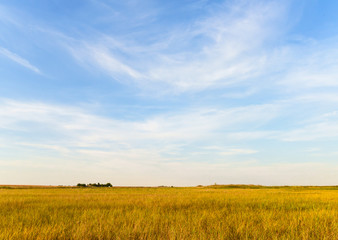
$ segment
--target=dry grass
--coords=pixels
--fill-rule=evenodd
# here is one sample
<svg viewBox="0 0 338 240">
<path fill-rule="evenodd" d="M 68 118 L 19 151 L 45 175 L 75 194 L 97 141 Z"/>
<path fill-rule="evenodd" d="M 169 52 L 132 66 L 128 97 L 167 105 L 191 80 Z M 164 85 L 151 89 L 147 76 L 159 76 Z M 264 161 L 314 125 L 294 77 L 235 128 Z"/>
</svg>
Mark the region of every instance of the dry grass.
<svg viewBox="0 0 338 240">
<path fill-rule="evenodd" d="M 333 187 L 313 188 L 294 187 L 272 188 L 242 188 L 218 186 L 217 187 L 189 188 L 74 188 L 0 189 L 0 239 L 175 239 L 338 239 L 338 189 Z"/>
</svg>

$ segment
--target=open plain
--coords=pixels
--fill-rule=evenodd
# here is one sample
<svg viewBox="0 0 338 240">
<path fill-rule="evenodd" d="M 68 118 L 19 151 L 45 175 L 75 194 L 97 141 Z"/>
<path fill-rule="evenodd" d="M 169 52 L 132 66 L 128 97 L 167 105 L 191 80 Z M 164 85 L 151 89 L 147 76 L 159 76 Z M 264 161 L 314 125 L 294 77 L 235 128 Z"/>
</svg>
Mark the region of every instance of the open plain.
<svg viewBox="0 0 338 240">
<path fill-rule="evenodd" d="M 270 187 L 239 185 L 180 188 L 173 187 L 144 188 L 47 188 L 11 187 L 0 187 L 0 239 L 338 239 L 338 187 Z"/>
</svg>

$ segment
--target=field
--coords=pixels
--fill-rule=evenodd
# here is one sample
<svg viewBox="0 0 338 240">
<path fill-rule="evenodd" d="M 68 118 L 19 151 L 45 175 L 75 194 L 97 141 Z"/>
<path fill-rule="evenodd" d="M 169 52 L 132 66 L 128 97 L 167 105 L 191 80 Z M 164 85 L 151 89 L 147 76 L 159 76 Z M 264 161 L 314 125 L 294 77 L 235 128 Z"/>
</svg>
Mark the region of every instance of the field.
<svg viewBox="0 0 338 240">
<path fill-rule="evenodd" d="M 176 239 L 338 239 L 338 187 L 271 187 L 249 186 L 210 186 L 208 187 L 174 188 L 54 188 L 0 187 L 0 239 Z"/>
</svg>

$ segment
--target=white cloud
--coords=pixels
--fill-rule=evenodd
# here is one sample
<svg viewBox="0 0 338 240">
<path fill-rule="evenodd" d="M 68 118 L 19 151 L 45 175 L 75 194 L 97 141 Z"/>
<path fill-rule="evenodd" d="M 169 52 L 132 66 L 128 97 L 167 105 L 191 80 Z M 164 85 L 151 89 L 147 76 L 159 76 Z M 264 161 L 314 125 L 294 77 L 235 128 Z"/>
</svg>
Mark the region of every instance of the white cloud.
<svg viewBox="0 0 338 240">
<path fill-rule="evenodd" d="M 27 60 L 12 52 L 7 49 L 0 47 L 0 54 L 1 54 L 15 62 L 28 69 L 36 73 L 41 74 L 41 72 L 37 67 L 33 65 Z"/>
<path fill-rule="evenodd" d="M 333 121 L 335 122 L 321 122 L 313 124 L 307 125 L 298 129 L 293 130 L 285 132 L 280 134 L 279 138 L 285 141 L 303 141 L 326 140 L 333 140 L 337 138 L 338 136 L 338 121 Z"/>
<path fill-rule="evenodd" d="M 9 8 L 2 5 L 0 5 L 0 21 L 4 22 L 5 23 L 10 23 L 11 25 L 18 26 L 22 26 L 11 13 L 14 10 Z"/>
<path fill-rule="evenodd" d="M 36 102 L 21 102 L 2 99 L 0 111 L 1 127 L 6 139 L 0 155 L 1 163 L 7 173 L 27 165 L 25 172 L 20 179 L 30 183 L 36 183 L 44 174 L 38 173 L 36 169 L 55 170 L 65 174 L 65 183 L 87 181 L 89 177 L 96 181 L 107 181 L 122 185 L 188 185 L 220 183 L 289 184 L 328 184 L 336 179 L 333 173 L 334 165 L 327 168 L 328 164 L 296 163 L 291 164 L 271 163 L 267 165 L 261 165 L 259 160 L 251 157 L 259 151 L 240 145 L 244 138 L 248 142 L 248 136 L 239 131 L 236 138 L 236 129 L 241 130 L 261 126 L 262 122 L 280 115 L 280 107 L 273 105 L 251 106 L 221 110 L 215 109 L 198 109 L 187 112 L 175 112 L 162 115 L 148 116 L 146 120 L 128 121 L 98 116 L 80 108 L 45 104 Z M 305 136 L 316 137 L 309 127 L 302 131 L 294 130 L 288 133 L 277 132 L 253 132 L 255 137 L 293 141 L 303 141 Z M 315 121 L 334 121 L 336 114 L 331 111 Z M 58 177 L 51 172 L 45 184 L 61 184 Z M 41 177 L 28 180 L 23 176 L 34 176 Z M 330 125 L 326 130 L 330 130 L 333 135 L 335 132 Z M 330 178 L 323 179 L 321 174 L 326 174 Z M 316 128 L 312 126 L 312 131 L 317 132 Z M 10 135 L 5 134 L 7 130 L 11 131 Z M 190 145 L 191 141 L 198 144 Z M 259 150 L 260 155 L 265 154 Z"/>
<path fill-rule="evenodd" d="M 115 80 L 138 87 L 144 90 L 150 90 L 151 95 L 174 94 L 192 91 L 200 91 L 237 86 L 238 93 L 222 94 L 228 98 L 244 98 L 256 94 L 267 95 L 271 92 L 282 98 L 309 97 L 316 95 L 328 99 L 328 93 L 333 100 L 337 92 L 330 89 L 338 87 L 337 55 L 336 38 L 328 39 L 307 39 L 288 35 L 286 25 L 289 15 L 288 3 L 239 1 L 219 5 L 215 4 L 208 8 L 207 15 L 188 23 L 183 22 L 179 25 L 166 28 L 171 30 L 164 33 L 153 31 L 152 41 L 135 41 L 147 33 L 148 28 L 143 32 L 138 32 L 136 37 L 133 33 L 129 35 L 110 34 L 94 31 L 91 38 L 74 38 L 59 34 L 52 35 L 61 39 L 65 46 L 75 59 L 85 67 L 91 70 L 104 72 Z"/>
<path fill-rule="evenodd" d="M 85 65 L 88 64 L 91 66 L 94 66 L 94 68 L 98 68 L 106 72 L 117 81 L 123 81 L 128 78 L 137 79 L 143 78 L 142 74 L 125 63 L 124 63 L 115 56 L 112 53 L 107 47 L 98 45 L 97 46 L 84 43 L 80 46 L 72 46 L 68 45 L 67 48 L 78 61 Z"/>
<path fill-rule="evenodd" d="M 193 23 L 186 24 L 179 28 L 167 33 L 168 37 L 163 41 L 163 36 L 154 36 L 155 40 L 150 45 L 117 36 L 115 37 L 100 34 L 96 41 L 89 41 L 84 39 L 76 40 L 76 44 L 69 42 L 67 48 L 78 61 L 103 70 L 113 78 L 120 80 L 137 83 L 141 88 L 161 90 L 160 92 L 172 92 L 197 91 L 209 88 L 232 85 L 259 76 L 267 64 L 267 53 L 263 48 L 265 42 L 274 37 L 281 29 L 275 30 L 286 8 L 275 3 L 265 3 L 251 4 L 242 2 L 232 4 L 234 5 L 225 4 L 215 7 L 204 20 L 197 20 Z"/>
<path fill-rule="evenodd" d="M 270 131 L 245 131 L 233 132 L 229 134 L 229 138 L 236 140 L 251 140 L 266 139 L 284 141 L 288 142 L 319 141 L 323 140 L 330 141 L 335 140 L 338 136 L 338 120 L 325 120 L 321 119 L 313 123 L 294 124 L 296 125 L 291 129 L 280 130 Z"/>
<path fill-rule="evenodd" d="M 46 144 L 40 144 L 24 142 L 17 142 L 16 145 L 19 145 L 25 147 L 33 148 L 38 149 L 42 149 L 51 150 L 62 153 L 68 153 L 71 151 L 65 147 L 59 146 L 60 145 Z"/>
<path fill-rule="evenodd" d="M 255 105 L 243 107 L 224 109 L 206 109 L 204 108 L 186 111 L 182 111 L 150 116 L 143 120 L 133 121 L 120 120 L 116 119 L 97 116 L 89 113 L 79 108 L 75 108 L 62 106 L 49 105 L 37 102 L 27 103 L 9 100 L 3 100 L 0 109 L 0 117 L 1 128 L 17 130 L 29 131 L 25 124 L 35 124 L 37 129 L 42 126 L 47 127 L 50 131 L 72 136 L 76 136 L 77 145 L 81 143 L 99 145 L 107 141 L 113 141 L 128 142 L 148 140 L 162 140 L 173 141 L 203 139 L 204 137 L 217 135 L 218 130 L 229 131 L 235 129 L 241 129 L 243 125 L 255 127 L 264 124 L 277 116 L 281 108 L 275 105 Z"/>
<path fill-rule="evenodd" d="M 239 149 L 233 148 L 235 149 L 229 149 L 226 151 L 219 153 L 222 155 L 228 156 L 229 155 L 241 155 L 254 154 L 258 152 L 258 151 L 250 149 Z"/>
<path fill-rule="evenodd" d="M 214 85 L 221 86 L 237 83 L 249 77 L 252 78 L 258 74 L 266 63 L 266 57 L 261 47 L 273 32 L 272 26 L 281 15 L 282 8 L 272 4 L 258 5 L 243 4 L 243 6 L 236 6 L 226 7 L 222 6 L 208 18 L 197 23 L 192 30 L 189 31 L 186 37 L 192 44 L 195 38 L 205 38 L 208 43 L 204 43 L 197 52 L 179 52 L 171 55 L 167 54 L 159 54 L 164 60 L 161 65 L 156 65 L 150 71 L 151 78 L 155 81 L 164 81 L 175 87 L 180 91 L 184 91 L 193 89 L 198 90 L 207 88 Z M 172 36 L 175 40 L 175 31 Z"/>
<path fill-rule="evenodd" d="M 338 63 L 337 38 L 312 41 L 302 44 L 302 46 L 289 44 L 288 55 L 286 58 L 289 62 L 285 70 L 285 75 L 279 82 L 280 85 L 289 87 L 289 90 L 304 91 L 304 89 L 318 88 L 337 87 L 338 85 L 338 71 L 337 67 Z"/>
</svg>

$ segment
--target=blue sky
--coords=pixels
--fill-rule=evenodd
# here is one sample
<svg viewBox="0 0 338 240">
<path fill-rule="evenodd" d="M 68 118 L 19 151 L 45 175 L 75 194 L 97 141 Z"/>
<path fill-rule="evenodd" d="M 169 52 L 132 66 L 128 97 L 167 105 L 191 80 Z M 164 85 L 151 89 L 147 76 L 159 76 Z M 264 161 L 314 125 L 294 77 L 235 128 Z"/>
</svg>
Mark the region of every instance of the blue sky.
<svg viewBox="0 0 338 240">
<path fill-rule="evenodd" d="M 215 184 L 314 185 L 332 185 L 338 183 L 338 32 L 338 1 L 247 1 L 243 0 L 229 1 L 102 1 L 86 0 L 58 1 L 26 0 L 0 1 L 0 184 L 54 184 L 71 185 L 81 182 L 110 182 L 114 185 L 164 185 L 187 186 Z"/>
</svg>

